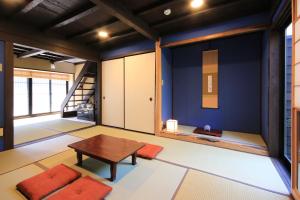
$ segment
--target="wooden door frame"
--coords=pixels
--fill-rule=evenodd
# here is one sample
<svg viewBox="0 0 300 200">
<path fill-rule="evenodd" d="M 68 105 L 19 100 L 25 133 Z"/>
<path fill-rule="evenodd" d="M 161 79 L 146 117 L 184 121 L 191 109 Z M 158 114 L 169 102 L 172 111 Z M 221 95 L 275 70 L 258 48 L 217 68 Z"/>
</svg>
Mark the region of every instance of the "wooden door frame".
<svg viewBox="0 0 300 200">
<path fill-rule="evenodd" d="M 292 53 L 292 97 L 291 101 L 292 105 L 292 138 L 291 136 L 292 147 L 291 151 L 292 155 L 292 159 L 291 172 L 292 176 L 291 177 L 291 181 L 292 189 L 291 189 L 293 197 L 297 200 L 300 200 L 300 194 L 298 188 L 298 137 L 297 133 L 299 128 L 298 125 L 298 113 L 300 112 L 300 108 L 297 108 L 295 104 L 295 67 L 296 63 L 295 58 L 295 47 L 297 40 L 296 42 L 295 31 L 295 25 L 296 21 L 300 20 L 300 17 L 297 17 L 297 0 L 292 0 L 292 22 L 293 24 Z"/>
<path fill-rule="evenodd" d="M 155 110 L 154 114 L 155 118 L 154 123 L 155 123 L 154 130 L 155 135 L 159 135 L 161 133 L 162 129 L 162 55 L 161 44 L 161 40 L 159 37 L 159 40 L 155 42 L 155 57 L 156 61 L 155 68 L 155 83 Z"/>
<path fill-rule="evenodd" d="M 9 41 L 4 41 L 4 65 L 3 69 L 4 77 L 4 108 L 4 127 L 3 131 L 4 141 L 4 148 L 5 150 L 12 149 L 14 146 L 14 139 L 13 112 L 13 70 L 14 66 L 13 47 L 13 42 Z"/>
</svg>

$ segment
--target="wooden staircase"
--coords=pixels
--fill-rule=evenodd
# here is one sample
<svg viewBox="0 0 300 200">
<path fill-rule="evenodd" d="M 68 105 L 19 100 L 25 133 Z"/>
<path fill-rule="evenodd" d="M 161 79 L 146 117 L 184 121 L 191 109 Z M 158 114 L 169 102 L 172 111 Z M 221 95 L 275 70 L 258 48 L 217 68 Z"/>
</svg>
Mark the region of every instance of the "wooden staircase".
<svg viewBox="0 0 300 200">
<path fill-rule="evenodd" d="M 87 61 L 83 67 L 80 73 L 76 79 L 64 100 L 61 106 L 61 116 L 64 117 L 73 117 L 78 116 L 78 110 L 80 107 L 88 104 L 90 107 L 92 104 L 94 115 L 92 115 L 95 116 L 95 92 L 96 82 L 97 64 L 96 63 Z M 92 121 L 94 121 L 95 117 L 94 118 Z"/>
</svg>

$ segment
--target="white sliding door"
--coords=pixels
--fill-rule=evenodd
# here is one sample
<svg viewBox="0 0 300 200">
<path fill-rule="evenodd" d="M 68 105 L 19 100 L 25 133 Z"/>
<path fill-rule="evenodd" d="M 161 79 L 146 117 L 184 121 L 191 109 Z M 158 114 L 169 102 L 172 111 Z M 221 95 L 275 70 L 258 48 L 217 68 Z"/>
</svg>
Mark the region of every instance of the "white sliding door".
<svg viewBox="0 0 300 200">
<path fill-rule="evenodd" d="M 116 59 L 102 62 L 102 123 L 105 125 L 117 127 L 124 128 L 124 59 L 123 58 L 119 59 Z"/>
<path fill-rule="evenodd" d="M 155 97 L 155 53 L 146 53 L 148 54 L 134 55 L 136 56 L 125 57 L 125 128 L 127 129 L 150 133 L 154 133 L 154 119 Z"/>
</svg>

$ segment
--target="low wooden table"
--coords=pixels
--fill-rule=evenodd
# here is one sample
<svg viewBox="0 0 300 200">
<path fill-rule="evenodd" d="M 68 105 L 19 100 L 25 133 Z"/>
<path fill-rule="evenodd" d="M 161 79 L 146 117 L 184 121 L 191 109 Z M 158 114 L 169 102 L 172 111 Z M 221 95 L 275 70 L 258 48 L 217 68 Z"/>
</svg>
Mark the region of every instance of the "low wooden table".
<svg viewBox="0 0 300 200">
<path fill-rule="evenodd" d="M 82 167 L 82 154 L 90 157 L 104 162 L 110 164 L 110 168 L 111 176 L 110 180 L 113 181 L 115 180 L 117 171 L 117 164 L 129 156 L 132 156 L 132 165 L 136 165 L 136 155 L 138 150 L 145 145 L 142 143 L 131 140 L 119 138 L 103 135 L 99 135 L 68 145 L 68 147 L 72 148 L 76 151 L 77 155 L 78 165 Z"/>
</svg>

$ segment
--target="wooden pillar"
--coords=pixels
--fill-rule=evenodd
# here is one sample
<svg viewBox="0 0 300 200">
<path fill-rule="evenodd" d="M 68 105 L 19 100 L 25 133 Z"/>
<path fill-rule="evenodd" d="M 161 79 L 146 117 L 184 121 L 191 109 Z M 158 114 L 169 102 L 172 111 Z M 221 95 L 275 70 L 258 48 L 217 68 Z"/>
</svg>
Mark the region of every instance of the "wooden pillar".
<svg viewBox="0 0 300 200">
<path fill-rule="evenodd" d="M 156 78 L 155 76 L 156 82 L 156 86 L 155 109 L 155 134 L 157 135 L 161 132 L 162 128 L 162 116 L 161 118 L 162 110 L 162 65 L 161 63 L 162 59 L 161 46 L 160 48 L 161 43 L 161 39 L 160 39 L 155 43 L 156 65 Z"/>
<path fill-rule="evenodd" d="M 96 113 L 95 111 L 96 117 L 96 125 L 101 125 L 102 123 L 102 107 L 101 109 L 102 101 L 102 63 L 100 59 L 97 63 L 97 73 L 96 84 L 95 99 L 95 103 Z"/>
<path fill-rule="evenodd" d="M 5 150 L 12 149 L 14 146 L 14 136 L 13 115 L 13 70 L 14 66 L 13 55 L 13 43 L 9 41 L 5 41 L 5 58 L 3 70 L 4 74 L 4 146 Z"/>
<path fill-rule="evenodd" d="M 268 145 L 270 156 L 275 157 L 279 157 L 282 145 L 281 144 L 282 141 L 281 138 L 283 130 L 281 118 L 281 114 L 282 114 L 280 109 L 282 105 L 282 86 L 281 88 L 282 80 L 281 74 L 282 68 L 282 64 L 281 43 L 281 33 L 275 30 L 270 31 L 270 43 L 269 62 L 270 60 L 269 67 L 269 128 Z"/>
</svg>

